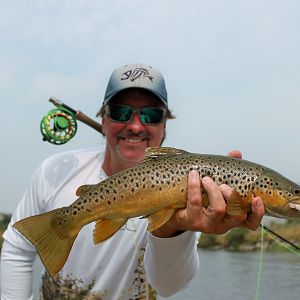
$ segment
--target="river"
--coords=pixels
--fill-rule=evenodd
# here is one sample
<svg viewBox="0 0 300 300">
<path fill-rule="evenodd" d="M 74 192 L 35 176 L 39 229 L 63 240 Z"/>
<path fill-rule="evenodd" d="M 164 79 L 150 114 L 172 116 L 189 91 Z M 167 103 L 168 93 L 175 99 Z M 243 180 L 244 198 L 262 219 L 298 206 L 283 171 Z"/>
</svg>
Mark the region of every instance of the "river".
<svg viewBox="0 0 300 300">
<path fill-rule="evenodd" d="M 186 290 L 182 291 L 171 297 L 165 298 L 159 296 L 159 300 L 244 300 L 296 300 L 300 299 L 300 256 L 288 252 L 278 253 L 264 253 L 262 262 L 260 286 L 259 292 L 257 298 L 257 281 L 259 270 L 260 252 L 255 252 L 245 253 L 229 252 L 220 250 L 210 251 L 199 249 L 200 269 L 197 275 Z M 35 274 L 34 280 L 35 300 L 37 294 L 39 277 Z M 35 268 L 39 269 L 40 265 L 36 263 Z"/>
<path fill-rule="evenodd" d="M 169 298 L 161 298 L 159 299 L 186 300 L 194 300 L 198 299 L 205 300 L 242 300 L 252 300 L 257 299 L 262 300 L 295 300 L 300 299 L 300 256 L 288 253 L 264 253 L 262 264 L 260 286 L 258 296 L 256 299 L 257 288 L 256 289 L 259 270 L 260 252 L 242 253 L 237 253 L 222 251 L 211 251 L 199 250 L 200 265 L 200 269 L 196 277 L 187 289 Z"/>
</svg>

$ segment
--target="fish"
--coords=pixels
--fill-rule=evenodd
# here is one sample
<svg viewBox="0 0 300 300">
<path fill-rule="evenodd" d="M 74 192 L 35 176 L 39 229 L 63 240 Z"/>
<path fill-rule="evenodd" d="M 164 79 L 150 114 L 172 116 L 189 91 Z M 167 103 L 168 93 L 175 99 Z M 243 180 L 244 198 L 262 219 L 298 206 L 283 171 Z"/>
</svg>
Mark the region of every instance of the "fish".
<svg viewBox="0 0 300 300">
<path fill-rule="evenodd" d="M 81 185 L 76 192 L 78 198 L 70 206 L 60 208 L 38 215 L 28 217 L 17 222 L 13 225 L 26 239 L 34 245 L 45 267 L 50 275 L 54 275 L 60 271 L 67 259 L 77 235 L 84 226 L 92 222 L 96 222 L 93 234 L 94 245 L 104 241 L 113 235 L 126 223 L 129 218 L 140 217 L 148 219 L 148 230 L 153 231 L 167 222 L 177 209 L 186 207 L 187 195 L 187 183 L 188 173 L 192 170 L 197 170 L 201 178 L 207 176 L 211 177 L 218 185 L 226 184 L 234 189 L 226 203 L 226 212 L 231 215 L 242 215 L 250 212 L 253 197 L 260 196 L 263 200 L 266 214 L 276 217 L 285 218 L 300 218 L 300 186 L 271 169 L 247 160 L 218 155 L 191 153 L 180 149 L 165 147 L 146 148 L 145 159 L 135 167 L 124 170 L 94 185 Z M 201 188 L 204 208 L 209 205 L 208 197 L 205 191 Z"/>
</svg>

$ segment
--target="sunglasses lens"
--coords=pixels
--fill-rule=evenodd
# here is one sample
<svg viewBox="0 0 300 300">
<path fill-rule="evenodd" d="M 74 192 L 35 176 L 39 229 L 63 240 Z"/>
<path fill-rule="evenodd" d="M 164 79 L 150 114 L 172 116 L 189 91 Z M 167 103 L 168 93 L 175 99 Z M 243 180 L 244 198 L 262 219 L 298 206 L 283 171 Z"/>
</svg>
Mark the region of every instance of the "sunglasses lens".
<svg viewBox="0 0 300 300">
<path fill-rule="evenodd" d="M 162 122 L 163 117 L 164 115 L 164 111 L 163 109 L 155 108 L 144 108 L 140 109 L 140 114 L 141 122 L 145 124 L 156 124 Z"/>
<path fill-rule="evenodd" d="M 109 115 L 112 120 L 119 122 L 127 122 L 130 120 L 133 113 L 133 111 L 130 107 L 124 106 L 119 106 L 115 105 L 117 106 L 110 106 Z"/>
<path fill-rule="evenodd" d="M 109 106 L 109 109 L 108 114 L 111 120 L 118 122 L 122 122 L 125 123 L 130 121 L 132 116 L 134 112 L 138 112 L 140 117 L 141 122 L 144 124 L 157 124 L 162 122 L 164 115 L 164 109 L 147 107 L 135 110 L 128 106 L 116 105 L 112 106 Z"/>
</svg>

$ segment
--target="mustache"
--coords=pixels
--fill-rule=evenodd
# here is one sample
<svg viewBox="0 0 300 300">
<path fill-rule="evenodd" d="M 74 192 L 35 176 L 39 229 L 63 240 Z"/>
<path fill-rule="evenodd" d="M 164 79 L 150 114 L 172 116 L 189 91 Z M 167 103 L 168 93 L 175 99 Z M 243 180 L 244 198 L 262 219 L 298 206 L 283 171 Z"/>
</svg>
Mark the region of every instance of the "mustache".
<svg viewBox="0 0 300 300">
<path fill-rule="evenodd" d="M 152 136 L 148 133 L 143 131 L 141 132 L 135 133 L 129 130 L 128 131 L 122 132 L 121 132 L 116 135 L 117 139 L 135 138 L 148 139 L 152 138 L 150 137 Z"/>
</svg>

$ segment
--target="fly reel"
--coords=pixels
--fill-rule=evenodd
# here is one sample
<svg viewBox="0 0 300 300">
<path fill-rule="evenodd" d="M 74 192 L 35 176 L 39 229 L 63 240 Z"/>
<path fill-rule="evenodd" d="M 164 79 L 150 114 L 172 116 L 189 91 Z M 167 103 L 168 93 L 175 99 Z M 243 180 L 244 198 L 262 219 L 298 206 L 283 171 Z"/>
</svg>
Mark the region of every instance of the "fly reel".
<svg viewBox="0 0 300 300">
<path fill-rule="evenodd" d="M 40 125 L 40 129 L 44 140 L 56 145 L 61 145 L 66 143 L 72 139 L 75 135 L 77 131 L 77 119 L 93 128 L 102 134 L 102 128 L 101 124 L 91 119 L 80 111 L 77 111 L 58 100 L 54 98 L 50 98 L 49 101 L 54 104 L 57 108 L 50 111 L 42 118 Z"/>
<path fill-rule="evenodd" d="M 75 118 L 67 109 L 60 107 L 62 108 L 57 108 L 50 111 L 42 118 L 40 126 L 44 141 L 47 141 L 53 144 L 58 145 L 64 144 L 74 137 L 77 131 L 77 123 Z"/>
</svg>

